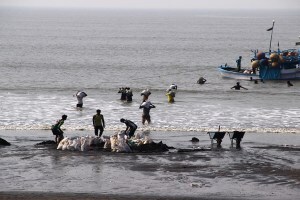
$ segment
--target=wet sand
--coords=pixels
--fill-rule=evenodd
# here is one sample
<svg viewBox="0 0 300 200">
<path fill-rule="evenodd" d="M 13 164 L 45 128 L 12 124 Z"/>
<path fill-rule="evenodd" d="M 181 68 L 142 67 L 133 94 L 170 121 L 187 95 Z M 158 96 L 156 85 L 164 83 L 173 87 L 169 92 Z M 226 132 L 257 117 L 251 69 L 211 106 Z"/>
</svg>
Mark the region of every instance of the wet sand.
<svg viewBox="0 0 300 200">
<path fill-rule="evenodd" d="M 223 197 L 205 197 L 201 196 L 197 197 L 187 197 L 157 196 L 147 196 L 139 194 L 135 195 L 120 195 L 98 194 L 88 194 L 80 193 L 82 194 L 70 193 L 53 193 L 31 192 L 16 192 L 12 193 L 4 192 L 0 192 L 0 200 L 41 200 L 39 199 L 48 200 L 57 200 L 55 199 L 64 200 L 76 200 L 80 199 L 89 200 L 122 200 L 126 199 L 149 200 L 214 200 L 231 200 L 240 199 L 240 196 L 239 198 L 231 197 L 227 198 Z"/>
<path fill-rule="evenodd" d="M 298 199 L 300 186 L 299 145 L 299 134 L 269 134 L 247 133 L 241 143 L 242 149 L 231 147 L 229 137 L 223 138 L 222 147 L 211 146 L 207 133 L 184 132 L 180 133 L 174 132 L 150 132 L 151 137 L 156 141 L 162 141 L 168 145 L 177 148 L 164 153 L 117 153 L 97 151 L 80 152 L 66 151 L 60 151 L 52 147 L 37 147 L 33 144 L 52 138 L 48 131 L 0 131 L 0 137 L 12 143 L 12 147 L 0 147 L 0 176 L 2 183 L 0 189 L 0 199 L 100 199 L 218 199 Z M 195 136 L 201 140 L 197 143 L 193 143 L 189 140 Z M 79 131 L 73 135 L 85 135 Z"/>
</svg>

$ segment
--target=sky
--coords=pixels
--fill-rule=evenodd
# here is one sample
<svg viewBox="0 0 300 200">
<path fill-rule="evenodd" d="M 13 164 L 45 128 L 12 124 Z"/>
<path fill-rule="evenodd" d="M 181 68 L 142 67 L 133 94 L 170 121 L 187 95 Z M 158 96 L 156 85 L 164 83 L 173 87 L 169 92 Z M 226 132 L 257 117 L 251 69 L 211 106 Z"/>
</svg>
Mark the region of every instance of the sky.
<svg viewBox="0 0 300 200">
<path fill-rule="evenodd" d="M 88 8 L 119 9 L 257 9 L 287 9 L 300 10 L 300 0 L 0 0 L 0 6 L 43 7 L 49 7 L 84 8 Z"/>
</svg>

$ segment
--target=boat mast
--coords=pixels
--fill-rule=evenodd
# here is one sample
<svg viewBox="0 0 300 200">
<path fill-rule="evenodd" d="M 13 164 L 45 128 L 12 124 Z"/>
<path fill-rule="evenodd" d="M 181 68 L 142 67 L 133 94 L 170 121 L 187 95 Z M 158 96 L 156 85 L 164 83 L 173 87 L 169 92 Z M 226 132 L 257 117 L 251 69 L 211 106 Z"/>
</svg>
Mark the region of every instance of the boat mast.
<svg viewBox="0 0 300 200">
<path fill-rule="evenodd" d="M 269 53 L 271 53 L 271 45 L 272 41 L 273 30 L 275 22 L 275 20 L 273 20 L 273 23 L 272 28 L 270 28 L 266 31 L 270 31 L 271 29 L 272 33 L 271 31 L 271 36 L 269 48 Z"/>
</svg>

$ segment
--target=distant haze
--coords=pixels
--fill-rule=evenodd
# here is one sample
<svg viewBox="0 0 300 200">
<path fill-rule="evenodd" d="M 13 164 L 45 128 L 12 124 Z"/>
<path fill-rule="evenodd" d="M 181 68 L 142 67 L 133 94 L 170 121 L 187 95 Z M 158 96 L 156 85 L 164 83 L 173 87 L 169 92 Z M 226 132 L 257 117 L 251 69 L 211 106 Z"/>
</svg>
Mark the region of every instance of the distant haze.
<svg viewBox="0 0 300 200">
<path fill-rule="evenodd" d="M 9 6 L 32 7 L 53 7 L 76 8 L 93 8 L 116 9 L 257 9 L 287 9 L 300 10 L 300 0 L 0 0 L 0 6 Z"/>
</svg>

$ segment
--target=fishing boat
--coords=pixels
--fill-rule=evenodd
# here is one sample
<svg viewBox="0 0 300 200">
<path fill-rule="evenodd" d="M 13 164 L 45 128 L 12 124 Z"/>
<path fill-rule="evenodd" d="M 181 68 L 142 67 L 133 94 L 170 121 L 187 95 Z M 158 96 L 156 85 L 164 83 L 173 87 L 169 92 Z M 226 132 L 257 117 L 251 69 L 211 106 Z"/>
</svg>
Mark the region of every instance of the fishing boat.
<svg viewBox="0 0 300 200">
<path fill-rule="evenodd" d="M 251 66 L 247 69 L 242 69 L 238 71 L 236 67 L 228 66 L 227 64 L 219 66 L 218 70 L 221 74 L 222 77 L 229 78 L 244 80 L 300 80 L 300 50 L 292 49 L 281 51 L 279 50 L 275 52 L 261 52 L 255 51 L 255 55 L 251 60 Z"/>
<path fill-rule="evenodd" d="M 294 49 L 280 50 L 278 41 L 278 50 L 272 52 L 271 49 L 272 33 L 271 36 L 269 51 L 265 52 L 260 51 L 256 50 L 252 51 L 254 55 L 251 59 L 251 66 L 247 69 L 239 69 L 236 67 L 228 66 L 227 64 L 219 66 L 218 69 L 222 77 L 229 78 L 244 80 L 300 80 L 300 49 Z M 275 21 L 273 21 L 273 26 L 266 31 L 273 31 Z M 295 45 L 300 45 L 298 41 Z"/>
</svg>

